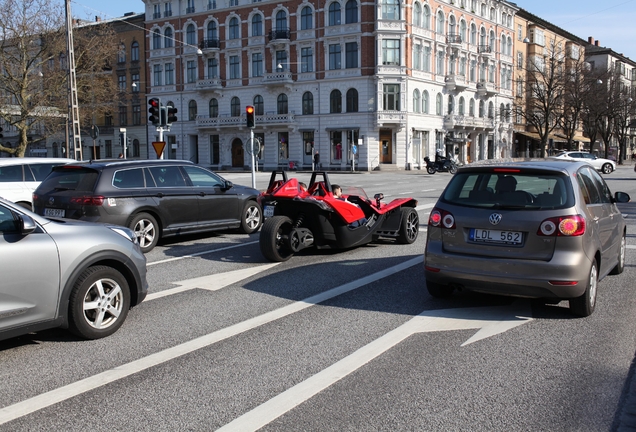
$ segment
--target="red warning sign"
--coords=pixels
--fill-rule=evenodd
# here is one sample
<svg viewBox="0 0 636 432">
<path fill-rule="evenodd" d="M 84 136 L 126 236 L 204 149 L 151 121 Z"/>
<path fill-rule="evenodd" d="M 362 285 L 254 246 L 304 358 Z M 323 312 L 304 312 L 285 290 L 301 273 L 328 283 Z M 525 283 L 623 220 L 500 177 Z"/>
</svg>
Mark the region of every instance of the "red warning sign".
<svg viewBox="0 0 636 432">
<path fill-rule="evenodd" d="M 156 142 L 152 142 L 152 145 L 156 153 L 158 158 L 161 158 L 166 144 L 164 141 L 160 141 Z"/>
</svg>

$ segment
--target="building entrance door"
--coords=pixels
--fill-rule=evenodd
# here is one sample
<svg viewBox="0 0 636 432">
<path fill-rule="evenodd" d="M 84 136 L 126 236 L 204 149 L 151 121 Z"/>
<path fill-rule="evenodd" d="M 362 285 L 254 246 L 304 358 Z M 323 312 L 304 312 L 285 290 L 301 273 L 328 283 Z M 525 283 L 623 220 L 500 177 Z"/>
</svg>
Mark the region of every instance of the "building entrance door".
<svg viewBox="0 0 636 432">
<path fill-rule="evenodd" d="M 392 163 L 392 131 L 389 129 L 381 129 L 379 137 L 380 139 L 380 146 L 379 150 L 380 154 L 380 163 L 388 163 L 388 164 Z"/>
<path fill-rule="evenodd" d="M 244 165 L 243 142 L 237 137 L 232 143 L 232 167 L 243 167 Z"/>
</svg>

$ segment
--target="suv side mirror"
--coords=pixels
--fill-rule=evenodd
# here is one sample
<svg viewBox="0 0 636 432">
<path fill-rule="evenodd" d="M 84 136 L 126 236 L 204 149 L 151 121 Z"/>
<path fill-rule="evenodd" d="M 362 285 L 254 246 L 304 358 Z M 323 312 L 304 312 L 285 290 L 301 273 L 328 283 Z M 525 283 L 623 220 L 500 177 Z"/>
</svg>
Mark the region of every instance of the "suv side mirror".
<svg viewBox="0 0 636 432">
<path fill-rule="evenodd" d="M 225 181 L 225 185 L 223 189 L 227 190 L 232 188 L 233 187 L 233 183 L 231 181 L 227 180 Z"/>
<path fill-rule="evenodd" d="M 34 220 L 29 216 L 25 214 L 20 214 L 22 215 L 18 215 L 18 226 L 20 234 L 27 235 L 31 233 L 35 230 L 37 226 Z"/>
<path fill-rule="evenodd" d="M 625 203 L 630 202 L 631 198 L 630 195 L 624 192 L 615 192 L 614 197 L 615 201 L 621 203 Z"/>
</svg>

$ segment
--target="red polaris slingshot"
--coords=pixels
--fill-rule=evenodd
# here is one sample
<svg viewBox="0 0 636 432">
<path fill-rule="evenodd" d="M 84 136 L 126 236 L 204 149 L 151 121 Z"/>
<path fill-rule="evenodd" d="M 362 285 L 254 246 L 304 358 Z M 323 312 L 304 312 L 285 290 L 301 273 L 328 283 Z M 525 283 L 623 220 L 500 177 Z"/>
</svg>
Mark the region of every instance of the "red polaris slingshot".
<svg viewBox="0 0 636 432">
<path fill-rule="evenodd" d="M 258 198 L 266 220 L 262 227 L 259 241 L 262 254 L 268 259 L 275 262 L 286 261 L 297 252 L 310 247 L 340 249 L 345 249 L 367 244 L 382 237 L 395 238 L 399 243 L 410 244 L 416 240 L 419 232 L 419 218 L 416 209 L 417 201 L 412 198 L 393 199 L 390 203 L 382 203 L 383 194 L 376 194 L 373 201 L 369 199 L 362 188 L 352 187 L 346 188 L 342 197 L 335 197 L 327 173 L 321 171 L 313 172 L 307 191 L 301 188 L 296 178 L 288 178 L 286 171 L 274 171 L 271 175 L 268 187 Z"/>
</svg>

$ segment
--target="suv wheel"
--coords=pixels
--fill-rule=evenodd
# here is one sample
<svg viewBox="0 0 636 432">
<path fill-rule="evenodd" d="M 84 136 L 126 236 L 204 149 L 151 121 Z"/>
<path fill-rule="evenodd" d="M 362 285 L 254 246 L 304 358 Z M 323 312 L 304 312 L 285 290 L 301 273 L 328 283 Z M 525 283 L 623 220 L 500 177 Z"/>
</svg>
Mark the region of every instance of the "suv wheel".
<svg viewBox="0 0 636 432">
<path fill-rule="evenodd" d="M 602 172 L 605 174 L 610 174 L 613 170 L 612 165 L 609 163 L 605 163 L 602 167 Z"/>
<path fill-rule="evenodd" d="M 251 200 L 246 202 L 241 215 L 241 224 L 239 228 L 239 232 L 246 234 L 250 234 L 256 231 L 260 228 L 262 221 L 262 213 L 260 205 L 255 201 Z"/>
<path fill-rule="evenodd" d="M 570 306 L 570 311 L 574 314 L 582 317 L 586 317 L 592 314 L 595 308 L 597 294 L 598 276 L 598 269 L 596 260 L 593 260 L 588 279 L 587 285 L 584 294 L 580 297 L 569 300 Z"/>
<path fill-rule="evenodd" d="M 152 250 L 156 245 L 159 239 L 159 228 L 156 219 L 148 213 L 139 213 L 133 217 L 129 225 L 129 228 L 134 231 L 140 245 L 142 252 L 146 253 Z"/>
</svg>

